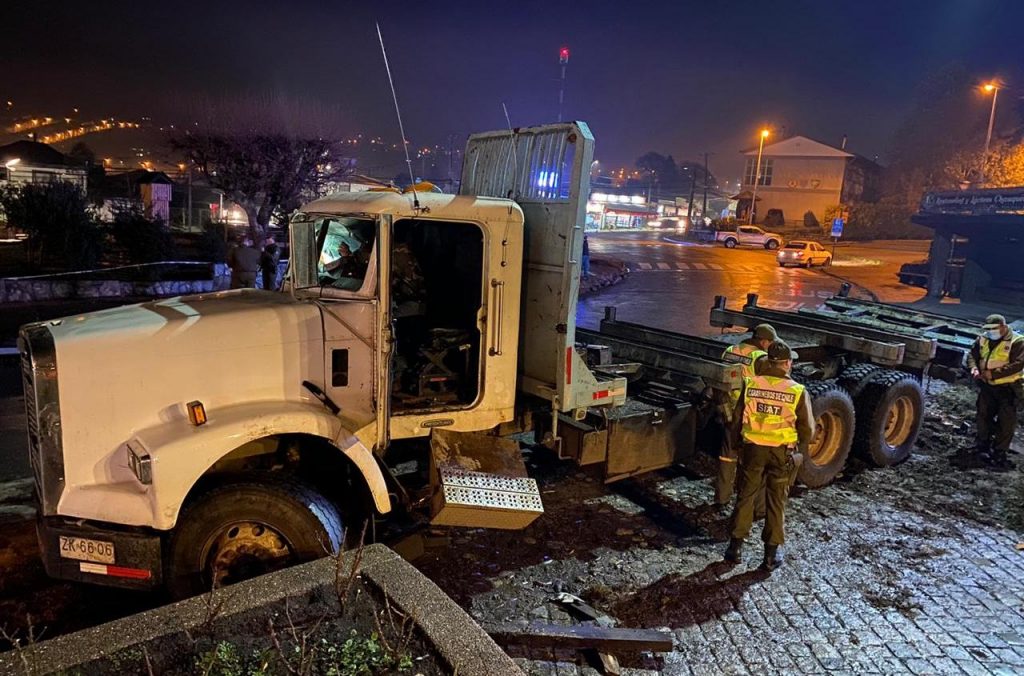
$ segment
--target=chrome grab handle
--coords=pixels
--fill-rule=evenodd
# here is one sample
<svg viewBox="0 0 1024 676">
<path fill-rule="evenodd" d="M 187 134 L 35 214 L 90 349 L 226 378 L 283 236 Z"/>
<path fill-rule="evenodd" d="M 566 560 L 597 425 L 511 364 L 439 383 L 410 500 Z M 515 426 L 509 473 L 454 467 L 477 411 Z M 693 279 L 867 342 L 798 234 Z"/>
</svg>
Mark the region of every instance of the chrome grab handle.
<svg viewBox="0 0 1024 676">
<path fill-rule="evenodd" d="M 503 314 L 503 300 L 505 283 L 496 279 L 492 279 L 491 284 L 494 301 L 490 310 L 491 324 L 493 332 L 492 341 L 492 346 L 489 351 L 489 356 L 498 356 L 502 355 L 501 341 Z"/>
</svg>

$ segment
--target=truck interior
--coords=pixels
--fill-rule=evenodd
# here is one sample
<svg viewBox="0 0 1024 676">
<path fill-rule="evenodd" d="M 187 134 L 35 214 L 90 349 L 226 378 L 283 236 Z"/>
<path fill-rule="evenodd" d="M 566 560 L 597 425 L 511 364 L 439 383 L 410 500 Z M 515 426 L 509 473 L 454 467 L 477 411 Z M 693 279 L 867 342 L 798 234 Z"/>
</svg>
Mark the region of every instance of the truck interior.
<svg viewBox="0 0 1024 676">
<path fill-rule="evenodd" d="M 346 218 L 324 218 L 319 223 L 316 231 L 315 251 L 319 252 L 317 270 L 320 286 L 349 290 L 360 290 L 367 275 L 375 237 L 375 223 L 369 219 Z"/>
<path fill-rule="evenodd" d="M 465 408 L 476 400 L 480 388 L 481 340 L 478 318 L 482 302 L 483 276 L 483 233 L 475 224 L 434 220 L 402 219 L 393 224 L 391 267 L 391 293 L 396 342 L 393 369 L 392 410 L 398 412 Z"/>
</svg>

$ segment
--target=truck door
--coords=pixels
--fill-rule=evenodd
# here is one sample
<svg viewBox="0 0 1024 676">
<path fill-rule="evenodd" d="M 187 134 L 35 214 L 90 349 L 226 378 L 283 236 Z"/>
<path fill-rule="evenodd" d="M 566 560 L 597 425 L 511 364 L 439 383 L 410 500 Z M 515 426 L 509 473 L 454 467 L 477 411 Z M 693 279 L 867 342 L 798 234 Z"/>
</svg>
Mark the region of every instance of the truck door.
<svg viewBox="0 0 1024 676">
<path fill-rule="evenodd" d="M 318 284 L 318 303 L 322 309 L 324 337 L 324 392 L 340 409 L 339 414 L 349 431 L 365 430 L 360 435 L 365 444 L 384 448 L 389 440 L 388 418 L 391 365 L 390 293 L 386 250 L 390 239 L 390 218 L 327 217 L 318 221 L 316 240 L 312 244 Z"/>
</svg>

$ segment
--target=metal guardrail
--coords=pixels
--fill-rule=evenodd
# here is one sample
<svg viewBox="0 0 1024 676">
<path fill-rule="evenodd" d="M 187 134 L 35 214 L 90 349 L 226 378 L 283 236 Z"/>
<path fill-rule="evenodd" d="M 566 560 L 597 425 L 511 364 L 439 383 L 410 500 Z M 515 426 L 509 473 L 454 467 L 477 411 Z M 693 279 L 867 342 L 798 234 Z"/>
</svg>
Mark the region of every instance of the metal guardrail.
<svg viewBox="0 0 1024 676">
<path fill-rule="evenodd" d="M 202 261 L 161 261 L 151 263 L 135 264 L 85 270 L 54 273 L 4 278 L 5 280 L 20 281 L 71 278 L 83 278 L 89 275 L 104 274 L 121 270 L 153 268 L 159 266 L 213 266 L 217 263 Z"/>
</svg>

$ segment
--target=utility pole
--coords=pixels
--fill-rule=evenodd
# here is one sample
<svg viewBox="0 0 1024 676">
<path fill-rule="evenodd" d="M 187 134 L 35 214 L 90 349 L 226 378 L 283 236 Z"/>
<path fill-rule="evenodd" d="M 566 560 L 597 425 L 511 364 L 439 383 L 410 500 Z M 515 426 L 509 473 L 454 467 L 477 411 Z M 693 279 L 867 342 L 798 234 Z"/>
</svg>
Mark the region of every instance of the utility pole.
<svg viewBox="0 0 1024 676">
<path fill-rule="evenodd" d="M 454 183 L 452 171 L 453 171 L 452 144 L 453 146 L 453 135 L 449 134 L 447 139 L 448 143 L 447 154 L 448 152 L 448 190 L 454 193 Z"/>
<path fill-rule="evenodd" d="M 708 184 L 708 158 L 709 152 L 704 152 L 704 166 L 703 189 L 702 219 L 707 217 Z"/>
<path fill-rule="evenodd" d="M 564 46 L 560 49 L 559 56 L 559 60 L 561 67 L 561 73 L 559 97 L 558 115 L 557 119 L 558 123 L 562 121 L 565 82 L 566 76 L 566 69 L 569 58 L 569 48 Z"/>
<path fill-rule="evenodd" d="M 692 163 L 689 168 L 691 175 L 691 188 L 688 203 L 687 220 L 688 226 L 692 223 L 693 203 L 695 192 L 696 175 Z"/>
<path fill-rule="evenodd" d="M 996 109 L 996 105 L 999 88 L 995 82 L 984 85 L 983 90 L 992 93 L 992 103 L 990 115 L 981 166 L 981 182 L 984 183 L 985 177 L 985 165 L 988 157 L 991 137 L 993 130 Z"/>
<path fill-rule="evenodd" d="M 770 133 L 768 129 L 763 129 L 760 133 L 760 140 L 756 163 L 754 183 L 753 186 L 751 204 L 748 216 L 748 225 L 753 224 L 754 220 L 754 212 L 756 204 L 757 187 L 761 177 L 761 164 L 764 142 Z"/>
</svg>

